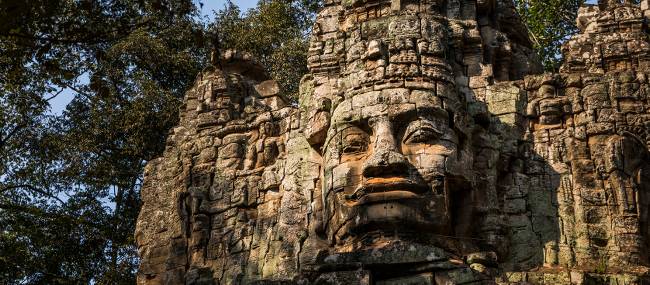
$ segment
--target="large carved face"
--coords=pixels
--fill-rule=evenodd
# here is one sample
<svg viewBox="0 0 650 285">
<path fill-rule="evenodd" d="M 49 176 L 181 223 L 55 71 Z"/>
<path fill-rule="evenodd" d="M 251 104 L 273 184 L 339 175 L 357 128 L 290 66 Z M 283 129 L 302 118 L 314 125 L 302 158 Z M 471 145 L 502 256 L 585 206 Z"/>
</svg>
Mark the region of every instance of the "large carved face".
<svg viewBox="0 0 650 285">
<path fill-rule="evenodd" d="M 460 208 L 471 208 L 472 199 L 465 196 L 470 179 L 471 157 L 465 143 L 468 139 L 458 131 L 456 120 L 468 114 L 460 106 L 455 75 L 477 75 L 481 72 L 477 65 L 470 67 L 458 65 L 449 46 L 473 45 L 482 40 L 477 26 L 461 21 L 451 21 L 441 11 L 446 9 L 441 1 L 343 1 L 339 11 L 338 17 L 319 18 L 314 30 L 308 62 L 311 74 L 303 89 L 305 97 L 301 104 L 306 110 L 303 117 L 307 122 L 303 131 L 309 143 L 323 155 L 322 197 L 323 215 L 315 229 L 324 229 L 329 239 L 339 245 L 362 245 L 379 237 L 428 233 L 439 236 L 455 236 L 459 233 L 458 225 L 467 225 L 466 221 L 458 222 L 454 212 Z M 316 204 L 317 213 L 322 213 Z"/>
<path fill-rule="evenodd" d="M 340 245 L 351 241 L 363 239 L 364 235 L 379 233 L 383 236 L 424 232 L 442 235 L 451 234 L 453 194 L 453 183 L 465 179 L 455 173 L 460 161 L 469 157 L 462 149 L 461 137 L 454 127 L 454 113 L 444 109 L 441 97 L 436 92 L 402 89 L 391 89 L 352 96 L 338 105 L 332 114 L 331 122 L 324 148 L 324 198 L 329 219 L 326 224 L 328 235 Z M 438 92 L 454 93 L 452 86 L 439 85 Z"/>
</svg>

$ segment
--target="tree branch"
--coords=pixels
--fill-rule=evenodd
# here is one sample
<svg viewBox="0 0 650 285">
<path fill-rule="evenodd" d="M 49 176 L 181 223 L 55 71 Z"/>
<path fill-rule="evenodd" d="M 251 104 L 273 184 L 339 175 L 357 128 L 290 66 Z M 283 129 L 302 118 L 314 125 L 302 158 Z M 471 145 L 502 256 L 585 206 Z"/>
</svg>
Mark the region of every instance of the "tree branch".
<svg viewBox="0 0 650 285">
<path fill-rule="evenodd" d="M 14 127 L 4 138 L 0 138 L 0 150 L 3 149 L 7 142 L 22 129 L 26 127 L 28 125 L 23 123 L 24 124 L 19 124 Z"/>
<path fill-rule="evenodd" d="M 55 98 L 62 93 L 65 89 L 66 88 L 63 88 L 55 94 L 50 97 L 46 99 L 45 100 L 49 102 L 51 100 Z"/>
<path fill-rule="evenodd" d="M 67 34 L 73 34 L 84 35 L 78 38 L 65 39 L 50 37 L 11 32 L 3 34 L 0 34 L 0 37 L 15 37 L 25 39 L 44 41 L 53 43 L 70 44 L 94 44 L 102 42 L 112 34 L 124 35 L 122 36 L 118 36 L 117 39 L 123 38 L 129 35 L 132 31 L 148 25 L 153 21 L 150 18 L 142 22 L 133 25 L 129 25 L 122 27 L 118 27 L 114 29 L 100 33 L 96 33 L 92 34 L 87 31 L 82 30 L 72 31 L 68 31 Z"/>
<path fill-rule="evenodd" d="M 58 197 L 55 196 L 51 194 L 46 191 L 39 189 L 31 185 L 25 184 L 18 184 L 20 185 L 16 185 L 6 186 L 1 189 L 0 188 L 0 193 L 3 193 L 11 190 L 24 188 L 55 200 L 62 204 L 66 203 Z"/>
<path fill-rule="evenodd" d="M 67 88 L 71 90 L 72 90 L 78 94 L 83 96 L 87 99 L 93 98 L 92 97 L 92 96 L 85 92 L 80 90 L 77 88 L 69 84 L 61 84 L 60 86 Z"/>
</svg>

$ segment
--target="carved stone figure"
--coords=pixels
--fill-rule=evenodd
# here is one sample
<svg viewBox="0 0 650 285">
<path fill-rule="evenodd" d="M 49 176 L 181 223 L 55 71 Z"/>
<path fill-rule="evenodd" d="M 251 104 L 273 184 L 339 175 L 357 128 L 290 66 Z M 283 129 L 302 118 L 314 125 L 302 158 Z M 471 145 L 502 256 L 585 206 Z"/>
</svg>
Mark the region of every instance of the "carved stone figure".
<svg viewBox="0 0 650 285">
<path fill-rule="evenodd" d="M 147 164 L 142 192 L 143 205 L 135 234 L 141 258 L 138 284 L 645 284 L 650 281 L 650 56 L 647 22 L 650 16 L 647 0 L 637 4 L 626 1 L 605 1 L 581 8 L 577 21 L 580 31 L 563 46 L 565 62 L 559 74 L 542 74 L 526 33 L 509 0 L 326 0 L 313 28 L 308 60 L 310 72 L 302 79 L 298 101 L 292 104 L 249 54 L 227 50 L 200 74 L 183 102 L 179 126 L 170 132 L 164 156 Z"/>
<path fill-rule="evenodd" d="M 444 109 L 441 98 L 432 92 L 420 91 L 412 92 L 408 89 L 388 89 L 383 91 L 360 94 L 339 104 L 333 113 L 331 126 L 323 149 L 324 157 L 324 193 L 328 215 L 327 231 L 337 245 L 353 245 L 355 237 L 375 230 L 386 236 L 397 233 L 414 234 L 419 232 L 453 236 L 452 219 L 455 219 L 452 207 L 452 195 L 468 195 L 461 189 L 470 187 L 468 171 L 460 168 L 461 163 L 471 164 L 471 157 L 467 150 L 466 135 L 455 127 L 453 112 Z"/>
<path fill-rule="evenodd" d="M 590 266 L 605 262 L 614 267 L 648 264 L 648 253 L 647 214 L 649 189 L 646 175 L 642 174 L 650 165 L 647 140 L 647 128 L 639 124 L 639 118 L 647 117 L 647 108 L 638 89 L 629 85 L 646 75 L 642 73 L 626 72 L 616 72 L 600 76 L 567 76 L 531 78 L 532 98 L 528 111 L 531 118 L 531 130 L 536 154 L 547 161 L 562 181 L 557 202 L 571 215 L 561 216 L 558 246 L 552 250 L 557 257 L 550 263 Z M 542 83 L 538 90 L 535 86 Z M 625 84 L 629 88 L 621 88 Z"/>
</svg>

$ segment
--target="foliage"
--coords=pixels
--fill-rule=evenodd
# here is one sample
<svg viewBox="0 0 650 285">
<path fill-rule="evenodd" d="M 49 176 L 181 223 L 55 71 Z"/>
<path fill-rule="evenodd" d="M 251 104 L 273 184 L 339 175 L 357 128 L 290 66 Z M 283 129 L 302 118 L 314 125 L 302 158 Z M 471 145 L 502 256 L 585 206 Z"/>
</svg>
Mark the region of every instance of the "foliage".
<svg viewBox="0 0 650 285">
<path fill-rule="evenodd" d="M 586 1 L 584 0 L 514 0 L 517 11 L 526 25 L 531 39 L 547 71 L 557 71 L 561 62 L 561 55 L 560 51 L 561 45 L 568 37 L 578 31 L 575 21 L 579 7 Z"/>
<path fill-rule="evenodd" d="M 165 133 L 177 120 L 177 109 L 183 93 L 205 61 L 204 26 L 195 21 L 196 8 L 191 0 L 104 1 L 98 0 L 67 1 L 37 0 L 33 1 L 0 1 L 0 176 L 0 283 L 5 284 L 133 284 L 137 258 L 132 234 L 139 209 L 139 185 L 143 164 L 163 151 Z M 77 94 L 61 117 L 48 113 L 50 101 L 64 92 Z"/>
<path fill-rule="evenodd" d="M 228 0 L 224 8 L 215 14 L 215 22 L 210 28 L 212 33 L 218 33 L 222 49 L 234 49 L 246 51 L 252 53 L 268 71 L 271 75 L 293 99 L 297 99 L 298 86 L 302 76 L 307 73 L 307 52 L 309 43 L 308 32 L 313 24 L 316 12 L 320 5 L 320 1 L 312 0 L 288 1 L 274 0 L 276 1 L 264 0 L 259 2 L 257 7 L 242 14 L 238 7 Z"/>
</svg>

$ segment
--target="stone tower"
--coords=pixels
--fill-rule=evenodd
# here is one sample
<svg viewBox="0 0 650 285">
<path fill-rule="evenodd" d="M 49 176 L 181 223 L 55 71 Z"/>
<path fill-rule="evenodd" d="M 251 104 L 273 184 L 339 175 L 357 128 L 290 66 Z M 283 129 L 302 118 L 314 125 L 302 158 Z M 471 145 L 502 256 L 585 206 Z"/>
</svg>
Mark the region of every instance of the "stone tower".
<svg viewBox="0 0 650 285">
<path fill-rule="evenodd" d="M 302 79 L 299 102 L 291 104 L 250 55 L 234 51 L 224 52 L 219 66 L 205 69 L 185 97 L 179 125 L 170 132 L 164 156 L 147 164 L 142 192 L 143 206 L 137 225 L 136 238 L 142 259 L 137 283 L 141 284 L 648 284 L 650 241 L 650 43 L 648 39 L 648 3 L 609 1 L 581 8 L 577 21 L 581 31 L 563 46 L 565 62 L 559 74 L 542 74 L 525 30 L 510 0 L 326 0 L 313 28 L 308 60 L 310 73 Z"/>
</svg>

